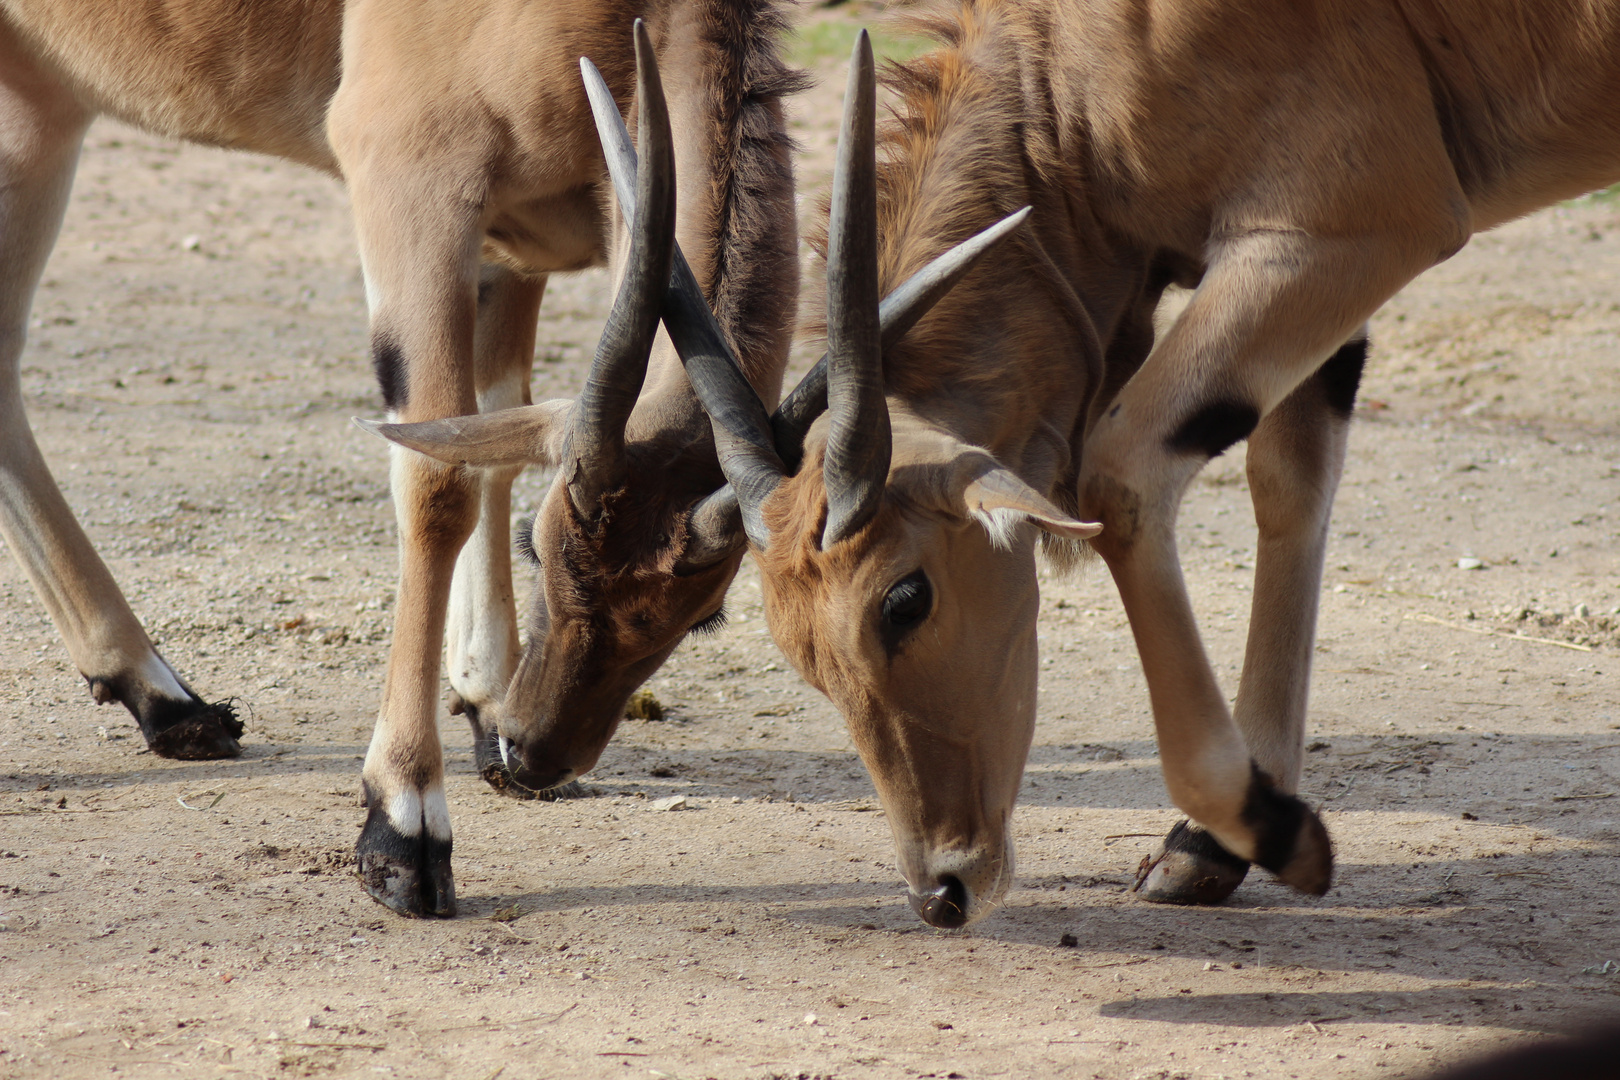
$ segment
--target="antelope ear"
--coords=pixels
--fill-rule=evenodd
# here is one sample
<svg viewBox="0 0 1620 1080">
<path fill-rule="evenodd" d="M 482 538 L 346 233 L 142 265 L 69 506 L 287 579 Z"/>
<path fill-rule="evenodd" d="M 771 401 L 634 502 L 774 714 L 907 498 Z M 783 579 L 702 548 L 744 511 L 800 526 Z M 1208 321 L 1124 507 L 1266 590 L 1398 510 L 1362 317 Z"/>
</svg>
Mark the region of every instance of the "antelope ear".
<svg viewBox="0 0 1620 1080">
<path fill-rule="evenodd" d="M 1090 539 L 1102 531 L 1101 524 L 1082 522 L 1071 517 L 1005 467 L 994 466 L 972 478 L 962 490 L 961 498 L 969 514 L 980 521 L 998 546 L 1009 547 L 1014 528 L 1020 521 L 1026 521 L 1051 534 L 1078 540 Z"/>
<path fill-rule="evenodd" d="M 448 464 L 485 467 L 530 463 L 554 465 L 562 458 L 573 402 L 561 399 L 493 412 L 419 423 L 379 423 L 354 417 L 355 425 L 398 445 L 413 449 Z"/>
</svg>

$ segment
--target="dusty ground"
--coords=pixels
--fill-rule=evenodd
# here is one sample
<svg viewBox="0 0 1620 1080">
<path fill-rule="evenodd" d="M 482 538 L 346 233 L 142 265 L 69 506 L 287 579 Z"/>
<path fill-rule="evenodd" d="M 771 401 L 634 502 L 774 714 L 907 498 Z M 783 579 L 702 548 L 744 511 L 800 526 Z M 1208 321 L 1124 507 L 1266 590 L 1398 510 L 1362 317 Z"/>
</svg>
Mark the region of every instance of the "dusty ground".
<svg viewBox="0 0 1620 1080">
<path fill-rule="evenodd" d="M 599 797 L 555 806 L 504 801 L 472 776 L 466 728 L 446 717 L 461 919 L 406 923 L 370 902 L 349 877 L 359 765 L 377 698 L 392 601 L 393 533 L 382 448 L 347 422 L 379 411 L 364 357 L 364 308 L 341 189 L 321 178 L 259 159 L 175 146 L 105 123 L 92 131 L 67 227 L 39 298 L 25 376 L 35 427 L 71 501 L 170 658 L 205 694 L 238 696 L 250 719 L 240 761 L 178 764 L 146 755 L 122 711 L 95 708 L 14 564 L 0 574 L 0 1075 L 539 1077 L 1391 1077 L 1620 1010 L 1620 584 L 1614 551 L 1620 523 L 1620 204 L 1595 200 L 1555 209 L 1482 238 L 1400 296 L 1383 312 L 1329 554 L 1306 786 L 1339 842 L 1341 877 L 1327 899 L 1307 902 L 1257 877 L 1219 910 L 1152 909 L 1124 893 L 1134 866 L 1173 819 L 1159 779 L 1140 670 L 1110 584 L 1099 568 L 1045 584 L 1042 717 L 1019 816 L 1020 884 L 1003 911 L 963 934 L 927 931 L 906 908 L 882 814 L 836 713 L 792 675 L 765 633 L 751 568 L 736 583 L 729 630 L 683 647 L 652 685 L 673 718 L 625 725 L 590 784 Z M 1182 535 L 1211 651 L 1234 683 L 1246 622 L 1253 535 L 1239 453 L 1217 462 L 1189 499 Z M 602 308 L 600 276 L 555 282 L 545 308 L 536 396 L 576 389 Z M 799 104 L 815 187 L 836 91 L 823 86 Z M 837 87 L 847 35 L 836 24 L 804 50 Z M 688 796 L 686 813 L 655 809 L 671 793 Z M 531 511 L 546 478 L 521 481 Z"/>
</svg>

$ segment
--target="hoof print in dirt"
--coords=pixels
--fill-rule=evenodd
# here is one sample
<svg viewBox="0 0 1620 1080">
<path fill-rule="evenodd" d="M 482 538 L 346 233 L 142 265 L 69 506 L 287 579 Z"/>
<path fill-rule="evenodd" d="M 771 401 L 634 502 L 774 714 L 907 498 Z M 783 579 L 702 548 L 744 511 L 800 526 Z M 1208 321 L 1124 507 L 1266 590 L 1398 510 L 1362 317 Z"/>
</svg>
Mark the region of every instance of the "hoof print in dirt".
<svg viewBox="0 0 1620 1080">
<path fill-rule="evenodd" d="M 1242 816 L 1256 836 L 1255 862 L 1298 891 L 1317 896 L 1325 895 L 1332 883 L 1333 849 L 1327 830 L 1313 810 L 1297 797 L 1278 791 L 1263 771 L 1255 767 Z"/>
<path fill-rule="evenodd" d="M 1226 851 L 1208 832 L 1183 819 L 1167 834 L 1158 852 L 1142 860 L 1132 890 L 1143 899 L 1152 903 L 1183 905 L 1215 905 L 1227 899 L 1244 880 L 1250 865 L 1248 861 Z"/>
<path fill-rule="evenodd" d="M 451 841 L 437 840 L 424 833 L 415 837 L 407 837 L 394 828 L 381 806 L 374 801 L 357 846 L 357 873 L 365 889 L 375 900 L 399 914 L 409 917 L 453 917 L 456 912 L 455 892 L 451 866 Z"/>
</svg>

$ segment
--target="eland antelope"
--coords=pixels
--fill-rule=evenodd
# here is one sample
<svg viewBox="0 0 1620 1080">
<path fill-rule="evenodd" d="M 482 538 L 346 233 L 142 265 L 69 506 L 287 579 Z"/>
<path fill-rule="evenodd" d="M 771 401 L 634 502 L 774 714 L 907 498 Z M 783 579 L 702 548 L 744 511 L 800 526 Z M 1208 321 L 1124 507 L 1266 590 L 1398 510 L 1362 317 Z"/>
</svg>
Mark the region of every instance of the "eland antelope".
<svg viewBox="0 0 1620 1080">
<path fill-rule="evenodd" d="M 722 480 L 707 417 L 667 344 L 649 353 L 675 257 L 684 301 L 708 309 L 750 394 L 775 402 L 790 339 L 799 279 L 792 168 L 780 101 L 799 84 L 777 55 L 784 18 L 779 0 L 569 0 L 535 5 L 507 0 L 331 0 L 242 6 L 211 0 L 106 5 L 77 0 L 0 0 L 0 362 L 0 531 L 32 581 L 98 702 L 122 701 L 156 753 L 185 759 L 234 756 L 243 729 L 228 706 L 206 703 L 158 653 L 64 502 L 30 433 L 21 398 L 20 361 L 30 300 L 60 224 L 83 132 L 94 115 L 109 114 L 158 133 L 281 156 L 342 178 L 351 192 L 370 314 L 373 362 L 396 441 L 409 446 L 433 420 L 508 409 L 532 422 L 466 420 L 431 430 L 463 445 L 444 463 L 395 447 L 391 480 L 402 545 L 397 612 L 381 708 L 362 774 L 369 813 L 358 844 L 360 878 L 372 896 L 400 913 L 450 915 L 455 909 L 449 817 L 435 716 L 446 631 L 454 709 L 471 721 L 483 773 L 504 784 L 491 717 L 514 674 L 549 719 L 611 731 L 628 697 L 690 630 L 716 618 L 743 546 L 692 513 Z M 623 286 L 582 399 L 527 406 L 537 317 L 548 274 L 613 262 Z M 681 140 L 653 150 L 664 166 L 647 174 L 658 207 L 634 238 L 618 223 L 578 59 L 593 56 L 604 80 L 595 107 L 664 110 L 631 82 L 650 73 L 655 53 L 667 70 L 669 119 Z M 528 461 L 558 465 L 560 474 L 537 516 L 530 547 L 542 566 L 526 653 L 520 654 L 508 539 L 511 483 Z M 667 224 L 692 262 L 670 255 Z M 671 170 L 678 158 L 681 178 L 677 212 Z"/>
<path fill-rule="evenodd" d="M 1305 893 L 1323 894 L 1332 880 L 1332 842 L 1316 814 L 1297 797 L 1312 644 L 1327 531 L 1373 312 L 1409 279 L 1457 251 L 1475 231 L 1620 179 L 1620 3 L 1399 2 L 953 0 L 915 18 L 944 47 L 888 73 L 899 102 L 872 178 L 870 53 L 860 45 L 849 96 L 860 103 L 840 159 L 827 238 L 828 416 L 775 427 L 783 469 L 721 451 L 762 576 L 768 624 L 795 666 L 842 709 L 887 809 L 914 908 L 932 926 L 961 926 L 993 910 L 1012 878 L 1010 819 L 1037 712 L 1035 537 L 1056 551 L 1084 539 L 1105 559 L 1121 595 L 1144 667 L 1169 796 L 1186 815 L 1139 873 L 1138 890 L 1158 902 L 1218 902 L 1239 885 L 1253 861 Z M 1229 709 L 1200 641 L 1175 549 L 1175 515 L 1184 490 L 1202 466 L 1243 438 L 1259 542 L 1248 646 L 1235 707 Z M 877 294 L 959 237 L 1027 204 L 1032 223 L 985 261 L 903 339 L 877 349 Z M 1170 283 L 1195 288 L 1188 306 L 1156 341 L 1152 313 Z"/>
</svg>

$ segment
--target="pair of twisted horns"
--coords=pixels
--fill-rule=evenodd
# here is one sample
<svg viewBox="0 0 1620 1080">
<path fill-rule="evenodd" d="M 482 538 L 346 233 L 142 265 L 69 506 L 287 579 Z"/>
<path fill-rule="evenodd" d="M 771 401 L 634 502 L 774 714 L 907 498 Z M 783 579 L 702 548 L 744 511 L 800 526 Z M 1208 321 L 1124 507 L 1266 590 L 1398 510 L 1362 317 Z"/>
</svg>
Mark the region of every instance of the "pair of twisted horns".
<svg viewBox="0 0 1620 1080">
<path fill-rule="evenodd" d="M 649 35 L 639 19 L 635 24 L 639 159 L 607 84 L 591 61 L 581 58 L 583 79 L 622 214 L 632 229 L 629 261 L 579 399 L 482 416 L 404 425 L 357 421 L 363 428 L 453 463 L 522 459 L 533 451 L 516 448 L 534 428 L 536 413 L 566 414 L 559 458 L 573 508 L 586 520 L 599 520 L 606 496 L 623 488 L 629 479 L 624 430 L 641 390 L 660 316 L 710 422 L 726 486 L 702 499 L 688 514 L 688 543 L 675 570 L 687 574 L 715 564 L 750 541 L 763 550 L 771 540 L 760 513 L 764 500 L 801 462 L 805 436 L 816 417 L 830 408 L 832 428 L 824 463 L 829 506 L 824 546 L 851 535 L 872 519 L 882 500 L 891 450 L 880 359 L 985 253 L 1024 222 L 1027 207 L 940 256 L 878 304 L 875 163 L 875 79 L 870 44 L 864 30 L 856 41 L 834 180 L 828 258 L 828 351 L 771 416 L 743 374 L 676 241 L 674 159 L 668 111 Z"/>
<path fill-rule="evenodd" d="M 759 549 L 767 548 L 771 538 L 760 513 L 765 498 L 800 464 L 805 436 L 816 417 L 831 409 L 831 429 L 823 465 L 829 505 L 823 547 L 853 535 L 876 515 L 887 479 L 891 447 L 881 362 L 883 349 L 891 347 L 991 249 L 1020 226 L 1030 213 L 1027 206 L 936 258 L 879 303 L 876 182 L 875 69 L 869 37 L 863 29 L 854 46 L 834 177 L 830 216 L 827 279 L 828 350 L 770 417 L 744 377 L 677 245 L 673 254 L 673 279 L 665 298 L 663 319 L 696 394 L 710 417 L 726 486 L 701 501 L 689 515 L 686 565 L 698 567 L 736 549 L 744 535 Z M 644 184 L 630 140 L 607 85 L 591 61 L 582 59 L 581 66 L 609 170 L 623 213 L 641 223 L 636 201 Z M 644 125 L 668 121 L 652 52 L 639 20 L 636 26 L 641 138 L 649 146 L 668 145 L 667 129 L 653 139 Z"/>
</svg>

